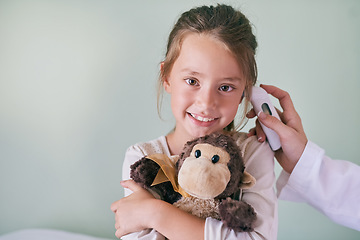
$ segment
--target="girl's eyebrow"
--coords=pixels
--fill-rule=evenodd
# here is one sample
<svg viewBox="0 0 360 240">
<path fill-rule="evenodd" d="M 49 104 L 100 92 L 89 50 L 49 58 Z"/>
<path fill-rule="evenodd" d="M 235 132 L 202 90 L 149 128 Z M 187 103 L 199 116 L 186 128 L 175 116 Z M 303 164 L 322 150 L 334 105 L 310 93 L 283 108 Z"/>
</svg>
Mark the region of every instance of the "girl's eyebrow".
<svg viewBox="0 0 360 240">
<path fill-rule="evenodd" d="M 222 79 L 224 79 L 224 80 L 232 82 L 241 81 L 242 81 L 242 78 L 238 77 L 227 77 Z"/>
<path fill-rule="evenodd" d="M 196 71 L 192 70 L 188 68 L 185 68 L 180 71 L 182 72 L 190 75 L 199 76 L 197 75 L 202 75 L 202 74 Z M 235 76 L 233 77 L 225 77 L 219 79 L 230 81 L 232 82 L 236 81 L 240 81 L 243 79 L 240 77 Z"/>
<path fill-rule="evenodd" d="M 201 76 L 202 74 L 196 71 L 192 70 L 188 68 L 185 68 L 181 70 L 182 73 L 192 76 Z M 218 79 L 220 80 L 232 82 L 236 82 L 240 81 L 241 83 L 242 79 L 243 78 L 235 76 L 233 77 L 222 77 Z"/>
<path fill-rule="evenodd" d="M 200 73 L 187 68 L 185 68 L 181 70 L 181 72 L 192 75 L 202 75 Z"/>
</svg>

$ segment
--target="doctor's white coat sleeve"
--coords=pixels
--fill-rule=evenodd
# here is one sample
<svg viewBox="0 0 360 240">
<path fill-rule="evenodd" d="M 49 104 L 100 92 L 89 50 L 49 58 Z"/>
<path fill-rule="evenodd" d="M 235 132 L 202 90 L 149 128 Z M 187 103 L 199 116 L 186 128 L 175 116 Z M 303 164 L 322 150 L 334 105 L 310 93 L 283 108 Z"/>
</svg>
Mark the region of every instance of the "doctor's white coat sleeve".
<svg viewBox="0 0 360 240">
<path fill-rule="evenodd" d="M 360 166 L 350 162 L 341 160 L 335 160 L 331 159 L 325 155 L 325 151 L 315 144 L 309 141 L 300 159 L 294 169 L 291 175 L 282 170 L 278 179 L 277 184 L 278 195 L 279 199 L 297 202 L 305 202 L 312 206 L 337 223 L 354 229 L 360 231 Z"/>
</svg>

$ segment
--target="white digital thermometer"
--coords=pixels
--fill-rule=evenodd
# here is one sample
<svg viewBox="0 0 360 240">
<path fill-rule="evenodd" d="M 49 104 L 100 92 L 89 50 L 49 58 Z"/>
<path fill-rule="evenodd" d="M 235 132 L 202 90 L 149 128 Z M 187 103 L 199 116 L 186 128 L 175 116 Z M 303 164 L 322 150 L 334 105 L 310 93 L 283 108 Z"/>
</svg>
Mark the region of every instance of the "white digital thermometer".
<svg viewBox="0 0 360 240">
<path fill-rule="evenodd" d="M 268 94 L 263 88 L 254 86 L 253 85 L 252 90 L 251 98 L 250 100 L 257 115 L 262 111 L 266 114 L 273 116 L 279 119 L 280 121 L 280 118 L 276 110 L 272 104 L 271 102 Z M 281 148 L 280 138 L 279 137 L 277 133 L 271 129 L 265 126 L 259 121 L 261 126 L 263 130 L 266 135 L 268 142 L 272 150 L 275 151 Z"/>
</svg>

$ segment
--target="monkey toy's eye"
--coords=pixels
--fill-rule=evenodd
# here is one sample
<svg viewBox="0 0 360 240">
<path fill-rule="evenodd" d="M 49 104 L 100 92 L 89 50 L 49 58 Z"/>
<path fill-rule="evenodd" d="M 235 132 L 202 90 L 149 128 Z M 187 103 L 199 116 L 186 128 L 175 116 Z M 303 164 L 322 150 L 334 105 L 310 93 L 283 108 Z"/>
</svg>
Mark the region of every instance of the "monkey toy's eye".
<svg viewBox="0 0 360 240">
<path fill-rule="evenodd" d="M 198 158 L 201 156 L 201 151 L 200 150 L 196 150 L 195 153 L 195 157 Z"/>
<path fill-rule="evenodd" d="M 218 155 L 214 155 L 211 160 L 212 160 L 212 164 L 213 162 L 214 164 L 218 162 L 220 157 Z"/>
</svg>

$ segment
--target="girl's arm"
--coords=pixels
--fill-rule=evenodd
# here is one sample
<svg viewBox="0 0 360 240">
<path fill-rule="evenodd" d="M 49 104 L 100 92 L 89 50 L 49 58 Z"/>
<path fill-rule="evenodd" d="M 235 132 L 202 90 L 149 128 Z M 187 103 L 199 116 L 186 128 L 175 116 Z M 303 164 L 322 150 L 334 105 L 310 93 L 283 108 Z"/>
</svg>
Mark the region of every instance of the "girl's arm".
<svg viewBox="0 0 360 240">
<path fill-rule="evenodd" d="M 257 180 L 257 184 L 248 191 L 244 193 L 243 199 L 254 207 L 258 215 L 258 220 L 255 228 L 255 232 L 250 233 L 240 232 L 236 232 L 226 228 L 222 222 L 211 218 L 204 220 L 191 215 L 180 210 L 170 204 L 160 200 L 154 199 L 152 195 L 141 195 L 141 190 L 149 193 L 142 188 L 130 195 L 126 194 L 133 192 L 132 188 L 125 188 L 125 196 L 128 196 L 114 203 L 112 208 L 116 216 L 117 228 L 121 225 L 119 221 L 123 221 L 126 231 L 120 230 L 117 235 L 121 235 L 130 232 L 135 232 L 127 239 L 161 239 L 160 233 L 169 238 L 194 239 L 249 239 L 276 239 L 277 227 L 277 211 L 276 196 L 273 190 L 273 184 L 275 180 L 273 161 L 273 154 L 266 143 L 259 143 L 254 139 L 245 140 L 246 134 L 240 140 L 247 163 L 247 171 L 251 173 Z M 127 152 L 125 157 L 123 169 L 123 180 L 128 179 L 130 165 L 141 157 L 150 153 L 143 147 L 131 147 Z M 120 206 L 124 211 L 116 211 Z M 150 228 L 156 229 L 156 231 L 149 229 Z M 190 235 L 185 237 L 186 233 Z"/>
<path fill-rule="evenodd" d="M 132 146 L 126 151 L 123 167 L 122 178 L 126 181 L 121 182 L 125 189 L 125 197 L 114 203 L 111 208 L 115 212 L 116 224 L 116 230 L 122 225 L 125 230 L 121 230 L 116 233 L 117 236 L 122 236 L 127 233 L 132 233 L 122 239 L 165 239 L 162 235 L 167 237 L 172 236 L 172 238 L 192 239 L 196 236 L 197 232 L 203 236 L 199 239 L 203 239 L 205 221 L 182 211 L 171 205 L 163 201 L 156 199 L 147 191 L 141 188 L 137 188 L 135 183 L 136 192 L 133 192 L 134 188 L 132 184 L 128 187 L 128 179 L 130 179 L 130 166 L 136 161 L 147 155 L 155 153 L 169 153 L 165 146 L 166 142 L 162 142 L 158 138 L 157 140 Z M 187 228 L 192 237 L 184 238 Z M 116 211 L 120 207 L 125 210 L 121 211 Z M 202 226 L 195 227 L 201 222 Z"/>
<path fill-rule="evenodd" d="M 142 188 L 133 181 L 130 180 L 126 181 L 122 181 L 120 185 L 134 192 L 127 197 L 121 199 L 111 205 L 111 209 L 115 214 L 115 218 L 116 222 L 115 227 L 117 230 L 115 235 L 119 238 L 130 233 L 140 231 L 147 228 L 153 228 L 169 239 L 204 239 L 204 230 L 205 220 L 199 218 L 180 210 L 172 205 L 161 200 L 156 199 L 147 191 Z"/>
</svg>

